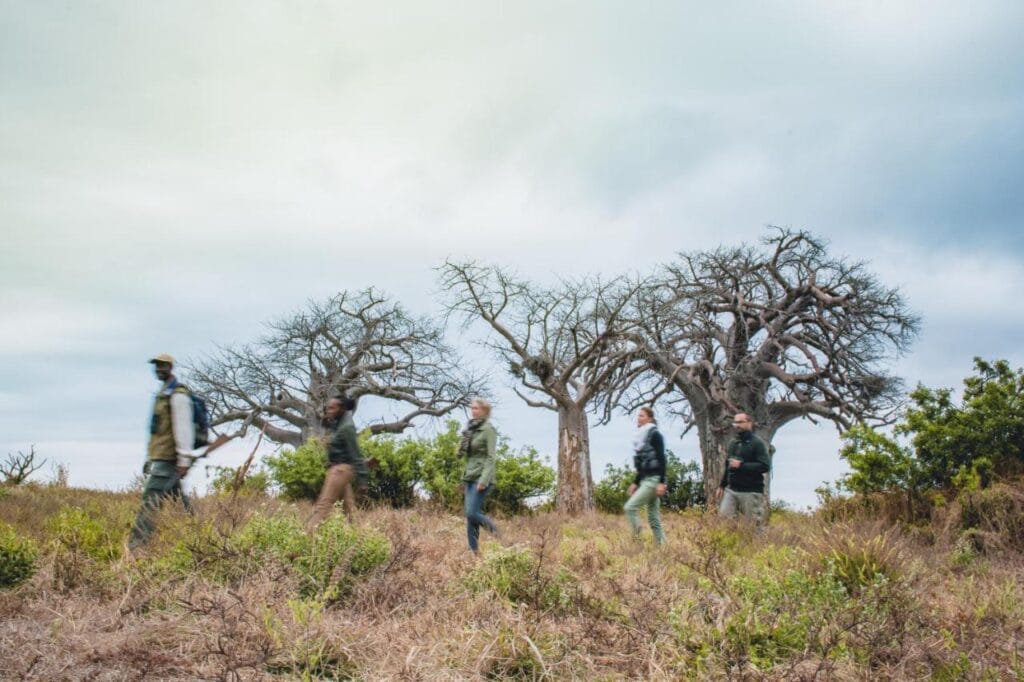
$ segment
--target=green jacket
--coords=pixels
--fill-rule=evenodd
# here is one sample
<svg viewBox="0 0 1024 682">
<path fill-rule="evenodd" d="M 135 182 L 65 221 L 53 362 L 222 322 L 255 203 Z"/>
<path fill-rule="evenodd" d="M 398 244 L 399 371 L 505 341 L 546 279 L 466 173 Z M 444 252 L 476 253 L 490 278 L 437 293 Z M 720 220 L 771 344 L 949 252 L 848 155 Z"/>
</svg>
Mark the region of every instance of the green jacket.
<svg viewBox="0 0 1024 682">
<path fill-rule="evenodd" d="M 465 470 L 461 481 L 466 483 L 475 482 L 479 484 L 489 485 L 495 482 L 496 466 L 496 456 L 495 452 L 497 436 L 496 431 L 488 419 L 473 434 L 470 443 Z"/>
<path fill-rule="evenodd" d="M 365 484 L 368 479 L 368 468 L 359 448 L 357 434 L 352 417 L 346 413 L 339 421 L 331 438 L 328 445 L 328 460 L 330 465 L 339 464 L 347 464 L 353 466 L 360 484 Z"/>
</svg>

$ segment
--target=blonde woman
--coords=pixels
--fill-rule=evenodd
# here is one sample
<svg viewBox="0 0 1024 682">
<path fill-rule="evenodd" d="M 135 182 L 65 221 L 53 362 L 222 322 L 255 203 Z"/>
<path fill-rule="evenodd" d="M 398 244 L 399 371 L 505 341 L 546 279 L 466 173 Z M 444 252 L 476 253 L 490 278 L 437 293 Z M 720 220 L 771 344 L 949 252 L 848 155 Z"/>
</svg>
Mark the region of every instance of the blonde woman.
<svg viewBox="0 0 1024 682">
<path fill-rule="evenodd" d="M 483 514 L 484 503 L 494 486 L 496 467 L 496 431 L 490 422 L 491 404 L 482 398 L 475 398 L 470 405 L 471 418 L 463 431 L 459 452 L 467 459 L 462 481 L 465 498 L 464 510 L 467 522 L 467 536 L 469 548 L 473 553 L 477 553 L 481 525 L 494 534 L 499 531 L 490 518 Z"/>
</svg>

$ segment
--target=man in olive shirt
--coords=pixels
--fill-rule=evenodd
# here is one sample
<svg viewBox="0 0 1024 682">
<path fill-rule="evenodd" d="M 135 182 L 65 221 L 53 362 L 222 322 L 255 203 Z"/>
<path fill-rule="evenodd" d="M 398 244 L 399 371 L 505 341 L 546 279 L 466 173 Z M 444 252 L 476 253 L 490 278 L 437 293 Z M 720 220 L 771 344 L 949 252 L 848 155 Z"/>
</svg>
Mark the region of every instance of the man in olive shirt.
<svg viewBox="0 0 1024 682">
<path fill-rule="evenodd" d="M 351 523 L 355 507 L 354 480 L 359 488 L 365 488 L 368 478 L 368 468 L 358 446 L 357 434 L 352 417 L 356 404 L 354 399 L 344 396 L 338 396 L 329 401 L 325 410 L 325 422 L 334 428 L 328 446 L 328 467 L 323 486 L 307 528 L 312 531 L 329 516 L 337 499 L 342 499 L 344 512 Z"/>
<path fill-rule="evenodd" d="M 764 441 L 753 433 L 754 424 L 748 414 L 739 413 L 734 417 L 733 424 L 737 434 L 727 447 L 727 455 L 726 466 L 716 498 L 720 500 L 719 513 L 726 517 L 734 517 L 738 514 L 751 519 L 760 527 L 765 522 L 767 514 L 764 491 L 765 476 L 770 472 L 771 464 L 768 448 Z"/>
<path fill-rule="evenodd" d="M 147 544 L 155 530 L 154 517 L 156 511 L 166 498 L 180 499 L 186 509 L 191 510 L 190 502 L 182 487 L 182 480 L 187 474 L 199 450 L 195 449 L 192 400 L 188 389 L 176 379 L 173 373 L 174 358 L 165 353 L 148 360 L 154 367 L 154 374 L 161 383 L 161 387 L 155 398 L 150 429 L 150 437 L 147 449 L 147 461 L 143 471 L 147 476 L 143 491 L 141 508 L 133 525 L 128 544 L 129 548 L 133 550 Z"/>
</svg>

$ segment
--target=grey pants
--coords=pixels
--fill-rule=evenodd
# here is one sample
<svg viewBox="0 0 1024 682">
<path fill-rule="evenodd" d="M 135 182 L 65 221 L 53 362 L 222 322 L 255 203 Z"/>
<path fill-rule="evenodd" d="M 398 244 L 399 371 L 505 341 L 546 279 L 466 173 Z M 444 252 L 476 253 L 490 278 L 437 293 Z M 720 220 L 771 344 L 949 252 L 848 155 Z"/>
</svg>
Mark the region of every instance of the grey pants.
<svg viewBox="0 0 1024 682">
<path fill-rule="evenodd" d="M 759 526 L 763 525 L 766 519 L 765 498 L 764 493 L 752 492 L 737 492 L 725 487 L 724 494 L 719 509 L 719 513 L 726 518 L 733 518 L 739 515 L 752 520 Z"/>
<path fill-rule="evenodd" d="M 659 482 L 658 476 L 650 476 L 643 479 L 634 493 L 625 504 L 623 508 L 634 536 L 639 536 L 641 529 L 638 512 L 641 508 L 646 508 L 648 521 L 654 536 L 655 543 L 661 545 L 665 543 L 665 535 L 661 526 L 660 511 L 660 499 L 656 494 L 656 489 Z"/>
<path fill-rule="evenodd" d="M 134 549 L 147 543 L 155 530 L 154 515 L 166 497 L 179 498 L 187 511 L 192 512 L 191 502 L 185 494 L 181 484 L 181 479 L 176 470 L 176 463 L 172 461 L 152 461 L 142 495 L 142 504 L 134 523 L 129 540 L 129 548 Z"/>
</svg>

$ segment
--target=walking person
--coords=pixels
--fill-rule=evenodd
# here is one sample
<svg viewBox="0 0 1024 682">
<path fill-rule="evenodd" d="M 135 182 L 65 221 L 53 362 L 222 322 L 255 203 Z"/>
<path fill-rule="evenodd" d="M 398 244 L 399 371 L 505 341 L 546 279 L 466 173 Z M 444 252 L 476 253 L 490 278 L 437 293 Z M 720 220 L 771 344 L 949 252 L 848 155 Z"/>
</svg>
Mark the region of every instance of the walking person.
<svg viewBox="0 0 1024 682">
<path fill-rule="evenodd" d="M 666 540 L 661 524 L 660 511 L 660 500 L 667 491 L 667 466 L 663 436 L 657 429 L 655 416 L 652 409 L 646 406 L 640 408 L 637 415 L 637 424 L 638 428 L 633 444 L 636 473 L 635 479 L 628 489 L 629 498 L 623 507 L 634 538 L 640 538 L 641 526 L 638 516 L 640 510 L 646 508 L 648 522 L 652 531 L 655 544 L 659 546 L 664 545 Z"/>
<path fill-rule="evenodd" d="M 750 416 L 744 413 L 737 413 L 733 420 L 733 426 L 736 431 L 736 435 L 727 446 L 726 467 L 715 499 L 720 500 L 719 513 L 729 519 L 739 515 L 751 520 L 760 528 L 765 523 L 767 515 L 764 492 L 765 478 L 771 469 L 771 460 L 768 447 L 763 440 L 753 433 L 754 423 Z"/>
<path fill-rule="evenodd" d="M 336 396 L 328 401 L 325 411 L 324 424 L 332 430 L 328 446 L 328 466 L 323 485 L 306 528 L 311 532 L 330 515 L 336 502 L 341 498 L 346 519 L 352 523 L 355 507 L 354 483 L 361 489 L 365 489 L 368 479 L 368 468 L 359 448 L 356 429 L 352 418 L 356 405 L 355 399 L 345 396 Z"/>
<path fill-rule="evenodd" d="M 191 503 L 182 486 L 182 480 L 187 474 L 198 451 L 195 447 L 195 430 L 192 399 L 188 388 L 179 382 L 173 373 L 174 358 L 165 353 L 148 360 L 154 367 L 154 373 L 161 386 L 155 397 L 150 424 L 150 435 L 144 472 L 147 476 L 142 493 L 142 503 L 129 536 L 128 549 L 134 550 L 148 543 L 155 529 L 154 516 L 166 497 L 180 499 L 186 510 L 192 512 Z"/>
<path fill-rule="evenodd" d="M 467 524 L 467 536 L 469 548 L 474 554 L 478 553 L 478 545 L 481 525 L 493 534 L 498 534 L 498 529 L 492 520 L 482 512 L 487 496 L 493 491 L 496 472 L 496 456 L 495 452 L 497 436 L 496 431 L 490 422 L 491 404 L 482 398 L 476 398 L 470 403 L 471 418 L 462 433 L 459 453 L 467 458 L 461 485 L 464 491 L 464 508 Z"/>
</svg>

